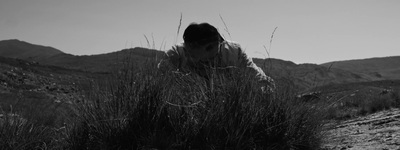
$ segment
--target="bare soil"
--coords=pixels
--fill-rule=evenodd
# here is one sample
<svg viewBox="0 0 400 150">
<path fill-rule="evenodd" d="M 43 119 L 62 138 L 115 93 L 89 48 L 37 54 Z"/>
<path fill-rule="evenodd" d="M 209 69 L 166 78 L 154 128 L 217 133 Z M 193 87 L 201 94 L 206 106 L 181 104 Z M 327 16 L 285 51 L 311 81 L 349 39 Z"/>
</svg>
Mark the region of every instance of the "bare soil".
<svg viewBox="0 0 400 150">
<path fill-rule="evenodd" d="M 328 124 L 326 132 L 326 137 L 324 141 L 323 148 L 325 150 L 400 150 L 400 109 L 389 109 L 391 110 L 386 110 L 365 116 L 334 123 L 334 122 Z"/>
</svg>

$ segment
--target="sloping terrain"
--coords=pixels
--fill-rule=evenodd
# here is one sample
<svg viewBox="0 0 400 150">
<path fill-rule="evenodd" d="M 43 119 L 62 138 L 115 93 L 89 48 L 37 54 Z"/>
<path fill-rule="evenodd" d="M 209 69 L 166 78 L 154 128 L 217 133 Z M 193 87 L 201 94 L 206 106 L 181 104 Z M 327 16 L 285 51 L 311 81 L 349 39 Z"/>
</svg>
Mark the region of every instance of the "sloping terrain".
<svg viewBox="0 0 400 150">
<path fill-rule="evenodd" d="M 370 115 L 352 119 L 343 122 L 339 124 L 334 123 L 326 125 L 329 129 L 326 133 L 326 138 L 322 149 L 329 150 L 343 150 L 347 149 L 352 150 L 359 150 L 394 149 L 400 149 L 400 109 L 390 109 L 392 110 L 387 110 Z"/>
<path fill-rule="evenodd" d="M 33 94 L 44 94 L 46 98 L 44 99 L 51 99 L 57 102 L 67 102 L 74 98 L 75 94 L 80 93 L 79 88 L 85 88 L 88 84 L 88 82 L 94 79 L 99 78 L 104 75 L 100 74 L 88 73 L 77 70 L 67 69 L 59 67 L 42 65 L 38 63 L 34 63 L 27 61 L 19 59 L 0 57 L 0 95 L 4 95 L 1 97 L 14 97 L 17 93 L 26 92 Z M 65 98 L 66 96 L 71 98 Z"/>
<path fill-rule="evenodd" d="M 31 114 L 20 114 L 26 116 L 34 115 L 34 113 L 40 114 L 40 117 L 47 118 L 45 124 L 51 125 L 60 124 L 63 122 L 63 115 L 59 114 L 68 114 L 70 103 L 79 102 L 82 98 L 83 93 L 82 89 L 89 88 L 91 80 L 98 78 L 99 75 L 86 73 L 81 71 L 68 69 L 52 66 L 45 66 L 20 59 L 0 57 L 0 108 L 1 113 L 10 111 L 14 113 L 23 112 L 31 112 Z"/>
<path fill-rule="evenodd" d="M 33 61 L 41 61 L 47 59 L 51 56 L 53 56 L 59 54 L 63 54 L 63 52 L 54 48 L 50 47 L 43 46 L 31 44 L 23 41 L 15 40 L 3 40 L 5 41 L 0 41 L 0 56 L 5 57 L 16 58 Z"/>
<path fill-rule="evenodd" d="M 314 64 L 296 64 L 292 62 L 276 59 L 264 59 L 266 60 L 258 59 L 254 59 L 254 62 L 259 66 L 263 68 L 267 74 L 270 74 L 273 78 L 277 80 L 291 82 L 299 88 L 303 90 L 314 87 L 330 84 L 336 84 L 358 82 L 363 82 L 376 80 L 376 78 L 365 74 L 357 73 L 349 71 L 336 68 L 331 68 L 318 65 Z"/>
<path fill-rule="evenodd" d="M 321 66 L 323 66 L 327 67 L 332 65 L 332 68 L 339 68 L 345 70 L 361 73 L 368 75 L 373 76 L 381 80 L 390 79 L 400 79 L 400 56 L 393 56 L 391 57 L 374 58 L 364 59 L 354 60 L 342 61 L 338 61 L 321 64 Z"/>
<path fill-rule="evenodd" d="M 40 61 L 40 63 L 59 66 L 67 68 L 76 69 L 93 72 L 110 72 L 114 71 L 122 65 L 127 65 L 127 63 L 135 65 L 140 65 L 146 62 L 155 62 L 157 57 L 161 57 L 163 53 L 162 51 L 153 50 L 149 49 L 141 48 L 134 48 L 132 49 L 126 49 L 119 51 L 110 53 L 94 55 L 90 55 L 78 56 L 67 54 L 60 54 L 52 56 L 45 60 Z"/>
<path fill-rule="evenodd" d="M 11 111 L 15 112 L 19 109 L 32 109 L 32 113 L 42 114 L 44 119 L 50 121 L 45 124 L 59 124 L 64 121 L 59 114 L 68 114 L 70 103 L 78 102 L 83 99 L 83 89 L 92 88 L 89 81 L 102 78 L 120 68 L 124 66 L 135 68 L 135 65 L 140 65 L 144 63 L 157 63 L 164 52 L 155 50 L 140 48 L 127 49 L 111 53 L 86 56 L 78 56 L 67 54 L 53 48 L 35 45 L 16 40 L 0 41 L 0 56 L 0 105 L 1 111 Z M 255 63 L 276 80 L 279 86 L 288 85 L 297 87 L 300 92 L 307 91 L 322 91 L 321 97 L 326 97 L 331 100 L 335 100 L 335 105 L 345 105 L 346 101 L 362 100 L 383 94 L 388 91 L 400 92 L 400 57 L 379 58 L 329 63 L 320 65 L 312 64 L 296 64 L 292 62 L 276 59 L 253 59 Z M 354 116 L 337 124 L 333 123 L 327 125 L 327 138 L 324 149 L 399 149 L 400 145 L 398 128 L 399 122 L 398 108 L 360 117 Z M 30 114 L 21 114 L 25 116 Z"/>
<path fill-rule="evenodd" d="M 361 82 L 394 79 L 400 79 L 400 57 L 388 57 L 384 58 L 375 58 L 360 60 L 343 61 L 327 63 L 321 65 L 313 64 L 296 64 L 292 62 L 278 59 L 253 59 L 255 63 L 259 66 L 269 75 L 282 85 L 284 84 L 293 85 L 301 90 L 305 90 L 314 87 L 330 84 L 335 84 Z M 124 66 L 134 67 L 137 65 L 143 65 L 143 63 L 157 63 L 163 55 L 162 51 L 144 48 L 134 48 L 103 54 L 78 56 L 64 53 L 58 50 L 48 47 L 31 44 L 16 40 L 7 40 L 5 41 L 0 41 L 0 56 L 7 57 L 18 58 L 30 61 L 35 61 L 41 64 L 58 66 L 66 68 L 92 72 L 113 72 Z"/>
<path fill-rule="evenodd" d="M 79 56 L 75 55 L 67 54 L 61 51 L 50 47 L 32 44 L 23 41 L 15 40 L 5 40 L 0 42 L 0 56 L 4 57 L 17 58 L 24 60 L 37 62 L 41 64 L 49 65 L 58 66 L 71 69 L 76 69 L 85 71 L 96 72 L 111 72 L 125 63 L 131 63 L 139 65 L 144 62 L 147 62 L 152 59 L 162 56 L 163 52 L 144 48 L 138 48 L 126 49 L 110 53 L 94 55 L 87 55 Z"/>
</svg>

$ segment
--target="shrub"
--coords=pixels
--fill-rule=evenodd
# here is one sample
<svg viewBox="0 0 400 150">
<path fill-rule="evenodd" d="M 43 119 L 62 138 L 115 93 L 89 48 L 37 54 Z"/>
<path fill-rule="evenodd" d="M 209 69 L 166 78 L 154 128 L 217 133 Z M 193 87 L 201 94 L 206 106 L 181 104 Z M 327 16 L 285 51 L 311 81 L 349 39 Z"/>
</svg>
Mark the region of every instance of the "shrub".
<svg viewBox="0 0 400 150">
<path fill-rule="evenodd" d="M 374 113 L 379 111 L 384 110 L 395 107 L 396 105 L 396 100 L 391 95 L 387 94 L 388 95 L 378 95 L 370 97 L 363 103 L 360 109 L 360 114 L 362 114 L 362 115 Z"/>
<path fill-rule="evenodd" d="M 352 96 L 343 96 L 337 99 L 341 100 L 339 101 L 338 101 L 341 105 L 337 107 L 333 108 L 329 111 L 331 115 L 328 119 L 338 119 L 349 118 L 361 115 L 365 115 L 392 108 L 395 108 L 400 106 L 398 92 L 395 91 L 397 90 L 393 90 L 385 94 L 366 92 L 360 92 L 356 94 L 352 94 Z"/>
<path fill-rule="evenodd" d="M 394 100 L 395 106 L 396 107 L 400 107 L 400 89 L 396 89 L 394 90 L 390 93 L 391 98 Z"/>
<path fill-rule="evenodd" d="M 126 69 L 116 74 L 114 78 L 102 83 L 95 84 L 88 100 L 83 104 L 77 104 L 78 120 L 69 126 L 66 135 L 67 147 L 74 149 L 141 149 L 145 148 L 168 149 L 317 149 L 320 143 L 322 120 L 321 113 L 323 109 L 317 106 L 295 101 L 294 93 L 289 93 L 285 90 L 280 90 L 272 94 L 262 94 L 258 84 L 252 76 L 246 75 L 246 71 L 238 70 L 215 70 L 209 73 L 208 80 L 192 74 L 172 73 L 173 72 L 162 73 L 155 69 L 154 63 L 137 70 Z"/>
<path fill-rule="evenodd" d="M 45 94 L 33 92 L 25 91 L 20 93 L 15 99 L 18 100 L 11 102 L 8 101 L 2 104 L 0 115 L 0 149 L 56 149 L 61 148 L 64 143 L 63 139 L 64 129 L 61 127 L 67 117 L 65 114 L 71 109 L 65 105 L 55 104 L 48 100 Z M 8 103 L 10 107 L 3 107 Z"/>
<path fill-rule="evenodd" d="M 27 120 L 23 118 L 16 114 L 10 113 L 3 113 L 0 119 L 0 149 L 47 149 L 50 147 L 54 146 L 54 139 L 56 134 L 51 128 L 43 126 Z"/>
</svg>

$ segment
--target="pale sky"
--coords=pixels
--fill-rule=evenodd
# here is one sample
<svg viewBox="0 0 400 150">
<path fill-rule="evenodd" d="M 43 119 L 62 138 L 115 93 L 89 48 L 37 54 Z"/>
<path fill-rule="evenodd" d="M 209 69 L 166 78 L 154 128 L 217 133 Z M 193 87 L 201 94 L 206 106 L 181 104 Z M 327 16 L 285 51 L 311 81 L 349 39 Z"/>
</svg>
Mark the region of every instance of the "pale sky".
<svg viewBox="0 0 400 150">
<path fill-rule="evenodd" d="M 185 28 L 192 22 L 207 22 L 217 27 L 226 39 L 238 42 L 251 57 L 265 58 L 269 57 L 292 61 L 296 63 L 314 63 L 318 64 L 332 61 L 391 56 L 400 56 L 400 0 L 241 0 L 102 0 L 0 0 L 0 40 L 17 39 L 31 43 L 53 47 L 70 54 L 81 55 L 108 53 L 131 47 L 148 47 L 144 34 L 149 39 L 152 47 L 153 39 L 156 49 L 167 50 L 173 45 L 182 42 L 182 34 Z M 263 46 L 269 47 L 270 37 L 276 26 L 278 27 L 274 35 L 271 48 L 268 56 Z M 177 37 L 179 21 L 181 12 L 183 16 L 180 32 Z M 220 17 L 221 15 L 231 36 L 230 37 Z"/>
</svg>

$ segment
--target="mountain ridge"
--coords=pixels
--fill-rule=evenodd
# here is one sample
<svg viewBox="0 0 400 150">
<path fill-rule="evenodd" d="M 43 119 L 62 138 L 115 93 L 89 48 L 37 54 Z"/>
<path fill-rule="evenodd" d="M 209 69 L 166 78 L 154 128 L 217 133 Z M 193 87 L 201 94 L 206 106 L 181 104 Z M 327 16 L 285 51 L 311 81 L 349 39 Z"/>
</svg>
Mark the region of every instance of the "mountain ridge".
<svg viewBox="0 0 400 150">
<path fill-rule="evenodd" d="M 394 56 L 387 59 L 381 58 L 368 58 L 364 60 L 360 60 L 340 61 L 330 62 L 318 65 L 309 63 L 297 64 L 291 61 L 284 60 L 273 58 L 262 59 L 258 58 L 253 58 L 253 61 L 265 71 L 269 75 L 283 83 L 293 84 L 302 89 L 306 89 L 320 85 L 349 83 L 354 82 L 362 82 L 383 80 L 392 79 L 400 79 L 400 67 L 397 67 L 397 57 L 400 61 L 400 56 Z M 24 55 L 15 58 L 31 61 L 35 61 L 42 64 L 49 65 L 60 66 L 66 68 L 74 69 L 92 72 L 112 72 L 118 70 L 122 65 L 131 64 L 139 66 L 145 63 L 157 63 L 164 54 L 163 51 L 145 48 L 135 47 L 137 48 L 124 49 L 108 53 L 91 55 L 83 55 L 79 56 L 65 53 L 59 50 L 52 48 L 52 53 L 39 54 L 44 55 L 39 57 L 27 57 Z M 16 48 L 8 47 L 8 51 L 17 51 L 19 50 L 28 51 L 21 48 L 29 49 L 31 51 L 37 51 L 51 47 L 40 46 L 17 40 L 8 40 L 9 43 L 11 41 Z M 368 65 L 368 67 L 361 67 L 367 63 L 373 63 L 376 62 L 375 65 Z M 0 52 L 4 52 L 4 46 L 0 47 Z M 395 57 L 395 61 L 385 61 L 390 59 Z M 14 44 L 19 42 L 24 46 L 20 46 Z M 0 45 L 8 42 L 0 41 Z M 4 53 L 0 53 L 1 56 L 6 57 L 11 57 L 9 56 L 3 56 Z M 356 70 L 361 68 L 366 70 Z"/>
<path fill-rule="evenodd" d="M 385 79 L 400 79 L 400 56 L 388 56 L 386 57 L 378 57 L 362 59 L 351 60 L 343 61 L 337 61 L 321 64 L 321 66 L 326 66 L 324 67 L 330 66 L 333 68 L 338 68 L 355 72 L 366 74 L 377 77 Z"/>
<path fill-rule="evenodd" d="M 64 53 L 62 51 L 52 47 L 33 44 L 15 39 L 12 39 L 8 40 L 0 41 L 0 56 L 4 56 L 14 58 L 16 58 L 28 60 L 41 60 L 46 59 L 51 56 Z"/>
</svg>

